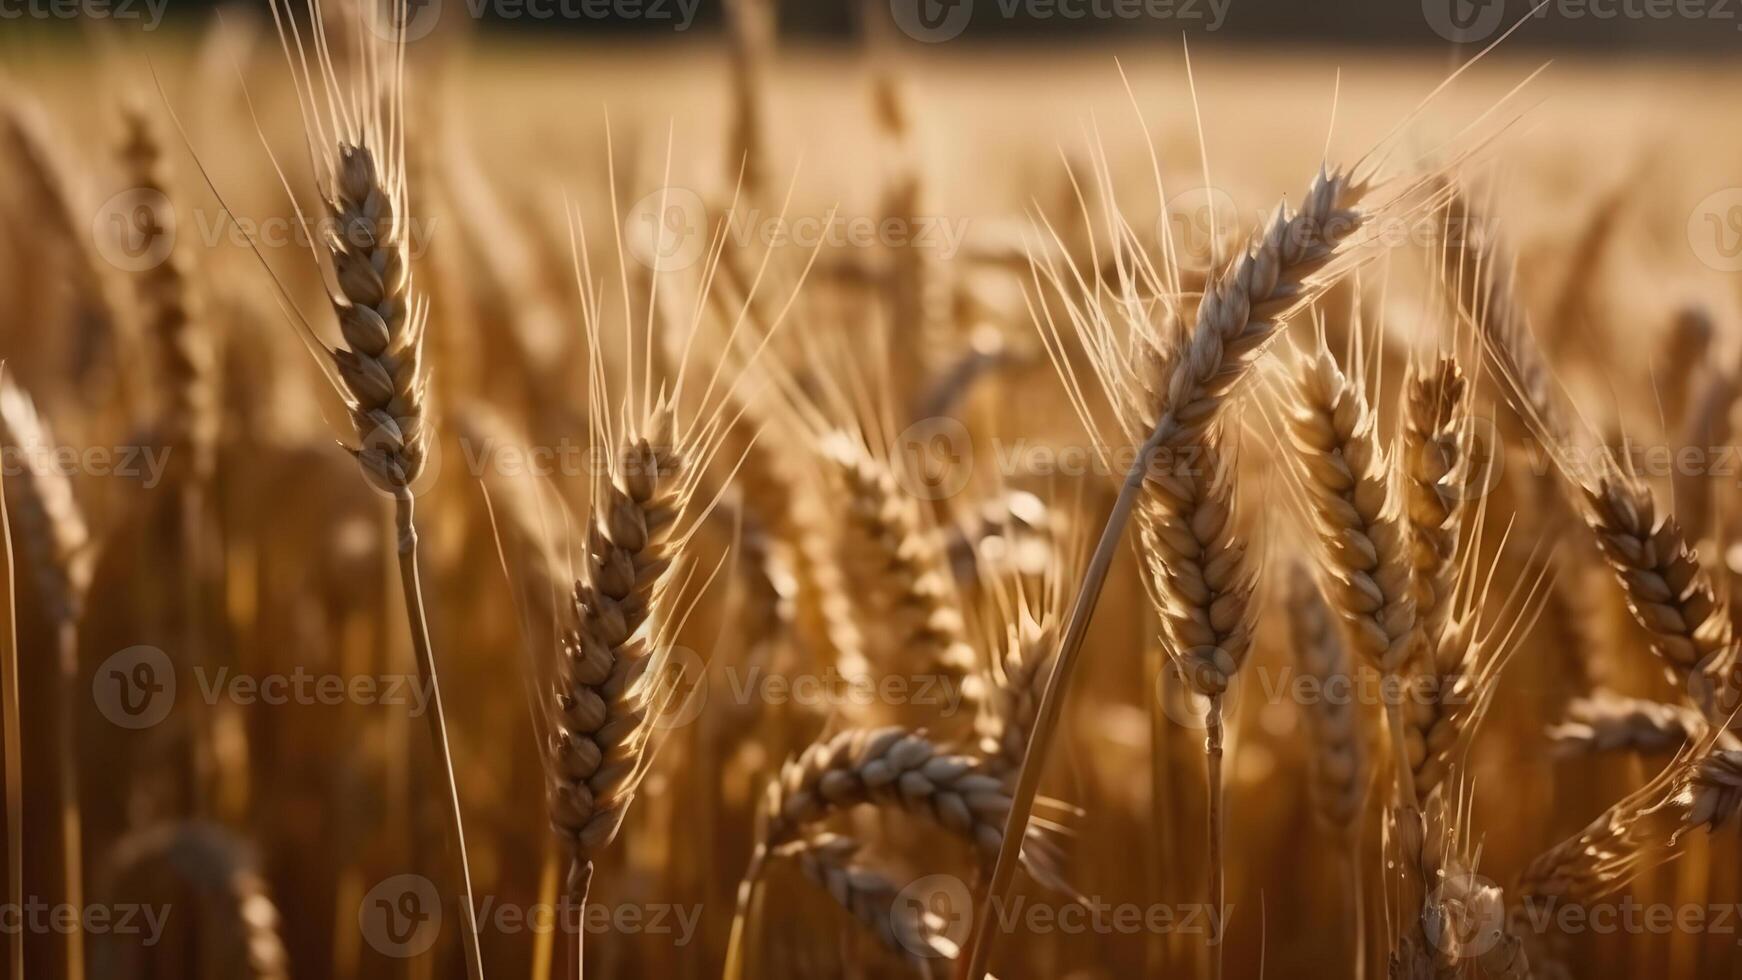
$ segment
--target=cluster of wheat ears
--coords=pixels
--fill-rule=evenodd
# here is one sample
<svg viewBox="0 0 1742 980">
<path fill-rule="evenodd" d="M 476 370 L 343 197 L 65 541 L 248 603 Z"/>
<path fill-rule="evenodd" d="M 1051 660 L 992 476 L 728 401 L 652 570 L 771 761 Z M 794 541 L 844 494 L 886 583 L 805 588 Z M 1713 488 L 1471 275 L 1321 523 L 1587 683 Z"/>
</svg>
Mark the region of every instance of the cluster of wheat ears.
<svg viewBox="0 0 1742 980">
<path fill-rule="evenodd" d="M 1725 482 L 1677 471 L 1673 487 L 1634 466 L 1634 438 L 1721 446 L 1741 390 L 1703 308 L 1650 332 L 1657 417 L 1648 433 L 1573 395 L 1556 367 L 1596 358 L 1576 340 L 1617 227 L 1612 200 L 1578 230 L 1546 318 L 1504 241 L 1492 183 L 1509 101 L 1431 150 L 1402 123 L 1370 153 L 1321 167 L 1257 222 L 1210 207 L 1171 224 L 1163 168 L 1146 129 L 1152 175 L 1119 176 L 1096 140 L 1028 210 L 943 255 L 916 242 L 803 247 L 736 236 L 734 216 L 790 213 L 768 105 L 775 27 L 767 0 L 728 2 L 725 151 L 705 179 L 659 125 L 619 124 L 586 191 L 495 168 L 450 125 L 430 69 L 454 53 L 442 34 L 418 48 L 355 3 L 227 15 L 185 57 L 111 58 L 136 80 L 82 155 L 23 85 L 4 92 L 6 365 L 0 383 L 9 610 L 4 666 L 7 903 L 107 910 L 7 936 L 10 979 L 179 977 L 948 976 L 1594 976 L 1645 966 L 1669 976 L 1728 976 L 1742 960 L 1723 911 L 1742 895 L 1742 858 L 1719 829 L 1742 805 L 1742 670 L 1729 594 Z M 866 5 L 877 226 L 913 226 L 945 212 L 879 3 Z M 269 678 L 335 677 L 345 696 L 261 699 Z M 1009 445 L 1075 450 L 1082 472 L 1014 468 Z M 151 934 L 114 927 L 123 909 L 164 911 Z M 1401 247 L 1382 233 L 1403 224 L 1434 233 Z M 260 215 L 287 215 L 288 245 Z"/>
</svg>

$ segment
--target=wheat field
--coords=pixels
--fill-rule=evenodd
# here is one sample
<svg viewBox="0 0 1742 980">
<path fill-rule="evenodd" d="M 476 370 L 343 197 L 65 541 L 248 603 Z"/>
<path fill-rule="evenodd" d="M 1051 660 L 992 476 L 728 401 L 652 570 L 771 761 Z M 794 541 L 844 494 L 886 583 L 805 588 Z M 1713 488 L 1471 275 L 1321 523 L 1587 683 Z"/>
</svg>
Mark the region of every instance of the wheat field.
<svg viewBox="0 0 1742 980">
<path fill-rule="evenodd" d="M 1742 460 L 1732 435 L 1742 393 L 1742 147 L 1723 61 L 1547 52 L 1529 40 L 1409 49 L 1239 45 L 1208 35 L 1115 35 L 1082 45 L 918 44 L 869 3 L 850 42 L 794 39 L 765 0 L 731 0 L 704 26 L 661 40 L 490 34 L 451 11 L 426 35 L 409 7 L 271 1 L 129 34 L 119 23 L 0 39 L 0 443 L 6 553 L 4 934 L 8 979 L 515 977 L 1710 977 L 1742 975 L 1742 668 L 1729 594 L 1742 575 Z"/>
</svg>

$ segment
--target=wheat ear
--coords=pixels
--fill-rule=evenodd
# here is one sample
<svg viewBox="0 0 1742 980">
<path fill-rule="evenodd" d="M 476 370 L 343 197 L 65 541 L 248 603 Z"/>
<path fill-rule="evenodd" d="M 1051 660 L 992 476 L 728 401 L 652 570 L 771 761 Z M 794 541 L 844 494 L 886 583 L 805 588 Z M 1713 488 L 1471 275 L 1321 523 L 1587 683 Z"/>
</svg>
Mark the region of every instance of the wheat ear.
<svg viewBox="0 0 1742 980">
<path fill-rule="evenodd" d="M 1464 415 L 1467 384 L 1463 372 L 1454 358 L 1442 355 L 1429 369 L 1419 370 L 1413 365 L 1405 383 L 1402 449 L 1416 609 L 1424 637 L 1437 637 L 1446 618 L 1458 576 L 1457 553 L 1460 539 L 1464 497 L 1461 479 L 1468 466 L 1468 427 Z"/>
<path fill-rule="evenodd" d="M 1224 907 L 1224 800 L 1222 772 L 1224 733 L 1224 697 L 1250 651 L 1256 611 L 1253 595 L 1258 576 L 1236 527 L 1234 459 L 1224 457 L 1211 430 L 1176 456 L 1172 466 L 1156 465 L 1148 473 L 1138 509 L 1139 541 L 1146 585 L 1162 626 L 1164 647 L 1180 674 L 1195 693 L 1206 700 L 1205 760 L 1208 803 L 1206 814 L 1209 861 L 1208 904 L 1214 918 Z M 1221 976 L 1221 943 L 1211 943 L 1211 977 Z"/>
<path fill-rule="evenodd" d="M 872 604 L 877 613 L 894 619 L 892 650 L 919 658 L 921 671 L 939 676 L 961 692 L 961 706 L 971 719 L 979 714 L 985 688 L 974 649 L 964 639 L 964 618 L 955 585 L 936 536 L 925 524 L 918 499 L 903 490 L 889 466 L 872 454 L 860 440 L 838 431 L 824 437 L 823 452 L 841 482 L 846 512 L 841 559 L 859 582 L 872 588 Z"/>
<path fill-rule="evenodd" d="M 661 609 L 677 549 L 672 535 L 684 503 L 685 457 L 674 448 L 672 409 L 661 404 L 636 432 L 627 434 L 594 507 L 581 579 L 574 589 L 573 624 L 564 639 L 554 706 L 555 729 L 550 739 L 550 804 L 552 825 L 570 848 L 571 863 L 567 888 L 571 898 L 584 903 L 596 856 L 614 841 L 649 760 L 652 723 L 659 707 L 649 668 L 658 665 L 651 622 Z"/>
<path fill-rule="evenodd" d="M 1401 678 L 1419 637 L 1402 494 L 1392 480 L 1387 457 L 1378 439 L 1378 415 L 1368 402 L 1361 377 L 1345 375 L 1332 356 L 1321 333 L 1315 350 L 1297 361 L 1287 423 L 1324 558 L 1326 598 L 1339 616 L 1354 652 L 1387 679 Z M 1405 803 L 1419 799 L 1408 758 L 1401 707 L 1388 697 L 1385 712 L 1394 750 L 1400 795 Z"/>
<path fill-rule="evenodd" d="M 79 755 L 76 720 L 79 701 L 78 631 L 91 581 L 90 536 L 67 475 L 54 463 L 56 446 L 52 432 L 38 414 L 28 395 L 7 376 L 0 378 L 0 448 L 23 456 L 10 495 L 26 560 L 32 570 L 57 636 L 58 771 L 64 896 L 73 908 L 83 908 L 82 821 L 78 781 Z M 65 933 L 68 978 L 78 980 L 84 976 L 84 936 L 77 922 Z"/>
<path fill-rule="evenodd" d="M 1548 730 L 1557 752 L 1567 756 L 1617 752 L 1657 755 L 1675 752 L 1690 742 L 1698 741 L 1708 733 L 1709 724 L 1699 711 L 1685 706 L 1626 696 L 1601 688 L 1590 696 L 1578 698 L 1569 703 L 1565 719 Z M 1730 732 L 1719 735 L 1718 746 L 1721 750 L 1742 749 L 1742 741 Z"/>
<path fill-rule="evenodd" d="M 209 477 L 214 462 L 218 425 L 216 366 L 211 334 L 200 318 L 185 250 L 172 249 L 167 257 L 138 275 L 137 292 L 146 334 L 159 365 L 157 373 L 168 401 L 161 415 L 166 443 L 188 453 L 192 459 L 190 472 L 200 481 Z M 170 204 L 170 177 L 159 138 L 143 108 L 133 104 L 124 112 L 125 138 L 119 153 L 133 188 L 147 193 L 143 232 L 153 240 L 169 233 L 158 203 Z"/>
<path fill-rule="evenodd" d="M 1673 678 L 1714 723 L 1723 723 L 1737 704 L 1738 684 L 1733 632 L 1727 601 L 1719 595 L 1697 555 L 1686 542 L 1673 515 L 1659 514 L 1651 488 L 1634 476 L 1613 469 L 1584 490 L 1587 520 L 1602 554 L 1620 584 L 1633 617 L 1652 637 L 1652 648 Z"/>
<path fill-rule="evenodd" d="M 922 973 L 928 973 L 934 961 L 949 962 L 957 953 L 956 945 L 941 933 L 942 923 L 935 914 L 901 899 L 901 886 L 882 873 L 854 860 L 863 845 L 848 837 L 827 833 L 783 845 L 774 851 L 775 856 L 794 862 L 807 879 L 829 894 L 834 901 L 890 951 L 902 957 Z"/>
<path fill-rule="evenodd" d="M 287 0 L 270 7 L 297 91 L 311 163 L 321 185 L 326 230 L 318 249 L 326 254 L 331 277 L 327 294 L 342 338 L 338 347 L 321 346 L 330 361 L 328 373 L 345 401 L 359 442 L 352 451 L 372 485 L 394 498 L 398 567 L 419 680 L 430 689 L 428 722 L 461 878 L 463 942 L 469 980 L 482 980 L 484 973 L 473 900 L 469 857 L 437 671 L 420 582 L 415 499 L 433 429 L 426 402 L 430 371 L 423 355 L 429 306 L 413 282 L 402 104 L 405 40 L 398 34 L 391 46 L 392 66 L 384 69 L 381 51 L 371 44 L 362 55 L 361 80 L 349 101 L 330 90 L 318 95 L 338 74 L 327 46 L 316 45 L 321 83 L 317 86 L 303 50 Z M 311 0 L 311 13 L 320 20 L 319 4 Z"/>
<path fill-rule="evenodd" d="M 1310 736 L 1308 753 L 1315 813 L 1323 828 L 1342 837 L 1350 837 L 1359 820 L 1367 787 L 1369 762 L 1358 710 L 1353 698 L 1326 695 L 1312 702 L 1304 713 Z M 1296 658 L 1303 674 L 1315 679 L 1321 692 L 1353 685 L 1356 670 L 1309 569 L 1297 562 L 1290 567 L 1285 606 Z"/>
<path fill-rule="evenodd" d="M 978 913 L 961 979 L 983 980 L 991 951 L 986 911 L 1003 901 L 1013 881 L 1020 845 L 1017 829 L 1027 826 L 1038 790 L 1041 771 L 1093 610 L 1151 462 L 1165 448 L 1186 444 L 1201 435 L 1285 321 L 1312 299 L 1346 244 L 1366 220 L 1357 207 L 1367 188 L 1363 181 L 1321 170 L 1295 214 L 1281 207 L 1233 267 L 1206 287 L 1191 334 L 1173 359 L 1160 410 L 1129 471 L 1090 562 L 1062 636 L 1013 797 L 1002 846 Z"/>
</svg>

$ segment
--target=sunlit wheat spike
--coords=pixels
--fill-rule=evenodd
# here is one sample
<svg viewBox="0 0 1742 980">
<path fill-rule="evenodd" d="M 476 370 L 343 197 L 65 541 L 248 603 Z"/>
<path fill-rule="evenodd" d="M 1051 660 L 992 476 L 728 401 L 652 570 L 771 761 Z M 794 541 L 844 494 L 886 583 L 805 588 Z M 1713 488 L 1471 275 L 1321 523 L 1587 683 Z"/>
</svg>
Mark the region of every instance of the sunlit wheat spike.
<svg viewBox="0 0 1742 980">
<path fill-rule="evenodd" d="M 165 393 L 162 423 L 166 442 L 191 455 L 191 472 L 202 479 L 209 476 L 215 461 L 219 424 L 215 350 L 209 325 L 202 319 L 185 249 L 172 248 L 168 255 L 137 276 L 140 317 L 157 364 L 157 376 Z M 154 122 L 139 105 L 129 105 L 124 114 L 126 136 L 119 155 L 135 190 L 143 192 L 145 228 L 139 229 L 153 243 L 170 234 L 169 222 L 173 221 L 174 203 L 168 167 Z"/>
<path fill-rule="evenodd" d="M 1557 752 L 1566 755 L 1618 752 L 1657 755 L 1672 753 L 1706 736 L 1709 726 L 1703 714 L 1693 708 L 1623 695 L 1601 688 L 1590 696 L 1578 698 L 1569 703 L 1565 718 L 1547 730 Z M 1742 742 L 1727 731 L 1719 737 L 1718 747 L 1725 750 L 1742 748 Z"/>
<path fill-rule="evenodd" d="M 27 393 L 8 374 L 0 379 L 0 449 L 8 462 L 6 488 L 15 519 L 13 527 L 54 623 L 73 622 L 81 616 L 91 581 L 91 538 L 67 473 L 62 467 L 54 436 Z"/>
<path fill-rule="evenodd" d="M 1312 740 L 1307 753 L 1313 777 L 1311 782 L 1316 815 L 1324 828 L 1341 836 L 1352 836 L 1362 810 L 1370 774 L 1370 761 L 1356 699 L 1351 696 L 1356 682 L 1356 668 L 1309 570 L 1300 563 L 1290 565 L 1286 601 L 1286 611 L 1294 653 L 1303 673 L 1315 679 L 1324 695 L 1302 706 Z"/>
<path fill-rule="evenodd" d="M 933 911 L 903 897 L 902 886 L 883 873 L 855 859 L 862 847 L 859 841 L 837 834 L 826 833 L 782 845 L 772 853 L 777 857 L 794 862 L 808 879 L 829 894 L 831 898 L 884 947 L 922 970 L 948 963 L 956 954 L 958 947 L 943 934 L 944 924 Z"/>
<path fill-rule="evenodd" d="M 1458 550 L 1465 493 L 1462 482 L 1469 465 L 1469 420 L 1465 417 L 1466 379 L 1455 358 L 1441 355 L 1428 369 L 1413 367 L 1405 382 L 1402 462 L 1407 478 L 1405 482 L 1417 613 L 1425 637 L 1437 636 L 1448 612 L 1449 601 L 1456 586 Z"/>
<path fill-rule="evenodd" d="M 1327 599 L 1344 623 L 1354 650 L 1374 667 L 1389 675 L 1404 667 L 1416 632 L 1416 615 L 1402 498 L 1391 478 L 1390 462 L 1378 438 L 1376 413 L 1368 403 L 1361 380 L 1340 370 L 1321 336 L 1316 350 L 1299 359 L 1295 369 L 1292 400 L 1287 411 L 1287 422 L 1302 473 L 1313 521 L 1325 556 Z"/>
</svg>

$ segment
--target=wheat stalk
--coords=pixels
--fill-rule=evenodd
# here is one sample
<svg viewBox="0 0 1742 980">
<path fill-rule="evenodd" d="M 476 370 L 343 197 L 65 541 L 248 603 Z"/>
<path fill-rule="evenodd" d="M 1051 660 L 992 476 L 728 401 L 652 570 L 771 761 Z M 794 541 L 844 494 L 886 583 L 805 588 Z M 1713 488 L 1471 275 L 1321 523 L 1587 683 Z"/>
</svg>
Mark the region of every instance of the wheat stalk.
<svg viewBox="0 0 1742 980">
<path fill-rule="evenodd" d="M 1089 564 L 1061 640 L 1017 785 L 1000 852 L 980 910 L 961 979 L 983 980 L 991 951 L 985 911 L 1003 900 L 1013 881 L 1019 841 L 1011 836 L 1028 822 L 1038 790 L 1041 765 L 1056 730 L 1064 696 L 1094 608 L 1150 463 L 1163 448 L 1187 444 L 1202 434 L 1284 322 L 1312 298 L 1333 263 L 1365 219 L 1357 206 L 1368 188 L 1362 180 L 1321 170 L 1295 214 L 1281 208 L 1227 273 L 1207 286 L 1191 333 L 1173 359 L 1161 408 L 1123 485 Z"/>
</svg>

